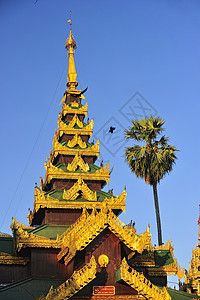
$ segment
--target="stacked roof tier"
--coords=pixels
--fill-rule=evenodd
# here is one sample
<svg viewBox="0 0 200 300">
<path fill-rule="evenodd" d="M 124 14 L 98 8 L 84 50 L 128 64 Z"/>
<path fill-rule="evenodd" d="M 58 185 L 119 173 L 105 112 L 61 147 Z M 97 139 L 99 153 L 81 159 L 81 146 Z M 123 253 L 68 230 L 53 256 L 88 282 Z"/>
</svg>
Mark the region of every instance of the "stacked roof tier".
<svg viewBox="0 0 200 300">
<path fill-rule="evenodd" d="M 62 107 L 58 119 L 58 127 L 55 131 L 53 142 L 53 148 L 50 152 L 50 155 L 45 163 L 46 174 L 44 179 L 41 178 L 40 187 L 35 186 L 35 194 L 34 209 L 29 213 L 28 217 L 30 225 L 51 224 L 57 224 L 57 218 L 61 224 L 70 224 L 76 221 L 81 214 L 84 207 L 88 209 L 93 209 L 93 207 L 100 209 L 105 205 L 111 208 L 117 216 L 125 207 L 126 190 L 122 191 L 121 195 L 115 197 L 111 193 L 107 193 L 102 190 L 105 185 L 109 183 L 110 174 L 109 171 L 109 164 L 97 166 L 95 162 L 99 156 L 99 139 L 95 143 L 90 141 L 93 131 L 94 121 L 87 118 L 88 106 L 86 102 L 83 106 L 82 102 L 85 98 L 83 95 L 85 91 L 77 90 L 76 72 L 74 60 L 74 51 L 76 44 L 70 30 L 70 35 L 66 43 L 69 59 L 67 88 L 61 101 Z"/>
</svg>

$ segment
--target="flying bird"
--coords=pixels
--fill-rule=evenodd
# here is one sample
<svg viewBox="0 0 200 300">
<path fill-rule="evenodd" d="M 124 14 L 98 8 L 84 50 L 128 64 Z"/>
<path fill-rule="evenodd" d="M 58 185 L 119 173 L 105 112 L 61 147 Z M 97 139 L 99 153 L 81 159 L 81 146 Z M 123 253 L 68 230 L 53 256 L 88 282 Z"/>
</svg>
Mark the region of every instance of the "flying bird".
<svg viewBox="0 0 200 300">
<path fill-rule="evenodd" d="M 109 133 L 113 133 L 116 128 L 117 127 L 113 127 L 111 126 L 109 130 Z"/>
</svg>

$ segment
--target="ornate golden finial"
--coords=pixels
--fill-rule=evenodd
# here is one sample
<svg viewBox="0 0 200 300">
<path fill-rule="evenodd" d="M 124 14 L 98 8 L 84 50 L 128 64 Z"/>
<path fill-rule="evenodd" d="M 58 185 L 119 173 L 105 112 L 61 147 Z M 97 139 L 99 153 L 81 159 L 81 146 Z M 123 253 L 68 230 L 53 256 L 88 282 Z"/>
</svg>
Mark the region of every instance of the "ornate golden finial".
<svg viewBox="0 0 200 300">
<path fill-rule="evenodd" d="M 71 25 L 72 25 L 71 18 L 71 10 L 70 12 L 70 19 L 66 21 L 68 21 L 70 25 L 70 33 L 65 45 L 66 50 L 67 48 L 69 60 L 68 65 L 67 86 L 69 87 L 69 91 L 71 90 L 75 90 L 78 83 L 76 80 L 77 75 L 75 67 L 74 56 L 74 49 L 77 48 L 75 39 L 74 38 L 72 34 Z"/>
</svg>

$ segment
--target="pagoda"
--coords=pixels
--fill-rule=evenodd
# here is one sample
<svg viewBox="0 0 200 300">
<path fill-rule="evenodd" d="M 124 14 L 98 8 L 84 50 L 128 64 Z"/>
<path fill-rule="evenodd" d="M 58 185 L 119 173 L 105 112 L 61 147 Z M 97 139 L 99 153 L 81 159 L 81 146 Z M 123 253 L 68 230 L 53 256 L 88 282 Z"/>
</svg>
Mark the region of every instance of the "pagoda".
<svg viewBox="0 0 200 300">
<path fill-rule="evenodd" d="M 183 286 L 183 289 L 190 293 L 199 295 L 200 297 L 200 213 L 198 222 L 199 228 L 199 239 L 198 237 L 199 242 L 197 246 L 196 245 L 194 249 L 192 252 L 192 258 L 189 266 L 189 270 L 185 275 L 185 282 Z"/>
<path fill-rule="evenodd" d="M 144 233 L 138 234 L 133 224 L 125 225 L 119 218 L 120 213 L 125 212 L 126 189 L 118 196 L 103 191 L 104 186 L 109 182 L 110 175 L 109 164 L 97 166 L 95 162 L 99 156 L 99 140 L 95 143 L 89 141 L 92 136 L 94 121 L 87 119 L 87 103 L 83 104 L 85 91 L 77 90 L 78 85 L 74 57 L 76 43 L 72 33 L 70 20 L 70 32 L 65 46 L 68 52 L 68 64 L 67 87 L 61 102 L 62 106 L 58 119 L 58 125 L 53 140 L 53 147 L 45 163 L 45 177 L 41 180 L 40 185 L 35 185 L 34 204 L 28 215 L 29 226 L 18 222 L 14 217 L 11 225 L 12 235 L 0 234 L 0 299 L 95 299 L 152 299 L 167 300 L 174 299 L 166 287 L 168 274 L 177 274 L 181 278 L 183 274 L 173 254 L 173 248 L 170 241 L 166 244 L 158 247 L 152 247 L 150 230 L 149 226 Z"/>
</svg>

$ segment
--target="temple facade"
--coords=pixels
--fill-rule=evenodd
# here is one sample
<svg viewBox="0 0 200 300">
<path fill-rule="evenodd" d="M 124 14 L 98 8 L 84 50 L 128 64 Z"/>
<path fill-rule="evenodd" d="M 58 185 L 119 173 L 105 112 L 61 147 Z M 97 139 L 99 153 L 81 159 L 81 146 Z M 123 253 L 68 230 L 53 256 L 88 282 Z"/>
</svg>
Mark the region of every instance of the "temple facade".
<svg viewBox="0 0 200 300">
<path fill-rule="evenodd" d="M 154 299 L 163 300 L 178 299 L 172 290 L 167 289 L 167 275 L 176 274 L 181 278 L 184 274 L 173 255 L 173 248 L 170 241 L 160 247 L 152 246 L 149 226 L 144 233 L 138 234 L 132 224 L 126 225 L 119 219 L 119 215 L 125 211 L 126 189 L 122 190 L 121 194 L 116 196 L 102 190 L 109 181 L 110 175 L 109 164 L 97 166 L 95 162 L 99 156 L 99 140 L 95 143 L 90 141 L 93 131 L 94 120 L 87 119 L 88 106 L 84 99 L 85 92 L 77 89 L 78 84 L 74 58 L 76 43 L 72 33 L 70 20 L 70 33 L 66 43 L 66 48 L 68 52 L 68 64 L 67 87 L 61 102 L 61 110 L 58 117 L 58 126 L 55 131 L 52 149 L 45 163 L 45 178 L 41 179 L 40 185 L 35 185 L 34 204 L 28 215 L 29 226 L 19 222 L 14 218 L 11 225 L 12 235 L 0 234 L 0 299 L 93 299 Z"/>
</svg>

